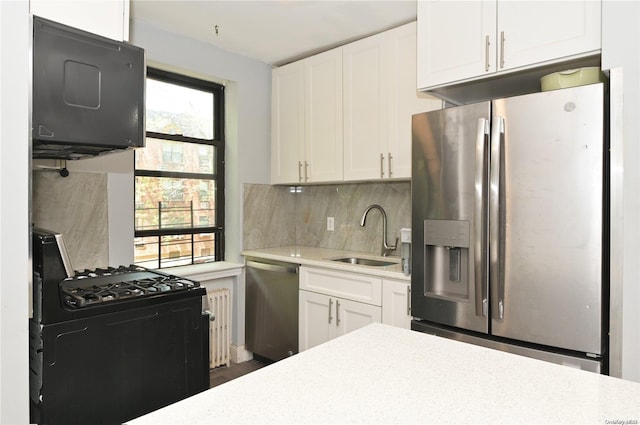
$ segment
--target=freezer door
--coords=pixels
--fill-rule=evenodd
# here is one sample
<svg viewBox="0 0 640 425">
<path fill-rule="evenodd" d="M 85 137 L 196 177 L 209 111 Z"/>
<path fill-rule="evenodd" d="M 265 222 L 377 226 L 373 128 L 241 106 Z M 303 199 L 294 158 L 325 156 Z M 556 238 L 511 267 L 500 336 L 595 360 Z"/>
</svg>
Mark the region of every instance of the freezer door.
<svg viewBox="0 0 640 425">
<path fill-rule="evenodd" d="M 487 206 L 483 196 L 486 192 L 488 177 L 488 152 L 490 103 L 487 102 L 413 115 L 412 195 L 412 315 L 422 319 L 484 333 L 488 333 L 488 320 L 487 238 L 486 234 Z"/>
<path fill-rule="evenodd" d="M 494 101 L 491 145 L 490 254 L 491 327 L 494 335 L 556 347 L 596 354 L 602 353 L 603 208 L 603 85 L 597 84 Z"/>
</svg>

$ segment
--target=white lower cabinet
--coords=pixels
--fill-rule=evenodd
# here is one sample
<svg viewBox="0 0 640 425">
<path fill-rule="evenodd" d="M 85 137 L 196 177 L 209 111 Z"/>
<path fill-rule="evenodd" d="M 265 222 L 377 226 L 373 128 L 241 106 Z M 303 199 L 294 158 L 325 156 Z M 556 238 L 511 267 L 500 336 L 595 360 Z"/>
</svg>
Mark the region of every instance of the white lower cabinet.
<svg viewBox="0 0 640 425">
<path fill-rule="evenodd" d="M 382 323 L 407 329 L 410 329 L 412 316 L 411 315 L 410 294 L 411 288 L 410 282 L 397 280 L 391 280 L 385 279 L 382 283 Z"/>
<path fill-rule="evenodd" d="M 299 290 L 299 351 L 303 351 L 374 322 L 381 322 L 381 307 L 354 301 L 303 290 Z"/>
<path fill-rule="evenodd" d="M 308 291 L 300 290 L 299 293 L 299 352 L 328 341 L 336 337 L 337 331 L 336 327 L 332 325 L 334 312 L 333 301 L 326 295 Z"/>
<path fill-rule="evenodd" d="M 401 280 L 385 279 L 378 276 L 305 266 L 300 266 L 299 315 L 299 351 L 303 351 L 374 322 L 380 322 L 399 327 L 409 329 L 411 320 L 409 300 L 410 282 Z"/>
<path fill-rule="evenodd" d="M 374 322 L 382 322 L 382 278 L 355 273 L 343 272 L 327 269 L 302 266 L 300 270 L 299 315 L 299 350 L 302 351 Z"/>
</svg>

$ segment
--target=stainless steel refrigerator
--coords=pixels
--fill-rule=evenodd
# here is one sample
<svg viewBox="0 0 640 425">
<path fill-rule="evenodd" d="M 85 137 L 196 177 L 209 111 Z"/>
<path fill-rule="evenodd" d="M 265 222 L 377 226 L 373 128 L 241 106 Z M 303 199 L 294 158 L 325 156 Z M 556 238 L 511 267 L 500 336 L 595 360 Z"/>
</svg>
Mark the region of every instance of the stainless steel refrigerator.
<svg viewBox="0 0 640 425">
<path fill-rule="evenodd" d="M 537 93 L 444 109 L 413 116 L 412 223 L 412 329 L 603 373 L 607 373 L 608 225 L 608 151 L 605 133 L 605 87 L 601 84 Z"/>
</svg>

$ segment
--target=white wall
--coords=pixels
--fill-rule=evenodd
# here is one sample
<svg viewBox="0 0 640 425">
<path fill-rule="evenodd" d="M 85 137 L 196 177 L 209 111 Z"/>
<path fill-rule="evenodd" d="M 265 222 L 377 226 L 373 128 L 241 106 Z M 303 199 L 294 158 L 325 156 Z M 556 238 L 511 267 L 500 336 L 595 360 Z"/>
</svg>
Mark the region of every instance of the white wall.
<svg viewBox="0 0 640 425">
<path fill-rule="evenodd" d="M 611 329 L 611 375 L 640 382 L 640 260 L 640 166 L 640 131 L 638 117 L 640 113 L 640 86 L 638 76 L 640 72 L 640 2 L 604 0 L 603 5 L 602 69 L 620 68 L 623 90 L 621 94 L 611 93 L 620 98 L 623 106 L 621 136 L 612 138 L 612 202 L 618 200 L 618 204 L 612 204 L 612 212 L 616 213 L 611 222 L 612 242 L 612 274 L 611 287 L 612 309 L 612 324 L 622 322 L 622 328 Z M 620 153 L 621 160 L 614 162 Z"/>
<path fill-rule="evenodd" d="M 30 177 L 29 168 L 29 109 L 30 59 L 30 19 L 28 13 L 28 1 L 4 1 L 0 2 L 0 342 L 0 424 L 24 424 L 29 422 L 28 409 L 28 320 L 29 309 L 28 289 L 31 281 L 29 258 L 29 202 L 28 198 Z"/>
</svg>

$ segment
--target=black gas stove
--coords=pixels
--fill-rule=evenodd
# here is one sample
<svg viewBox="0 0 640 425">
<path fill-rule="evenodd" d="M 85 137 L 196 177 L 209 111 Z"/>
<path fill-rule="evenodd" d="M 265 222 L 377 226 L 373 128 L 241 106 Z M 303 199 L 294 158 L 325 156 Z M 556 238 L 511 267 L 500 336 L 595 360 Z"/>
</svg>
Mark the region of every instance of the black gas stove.
<svg viewBox="0 0 640 425">
<path fill-rule="evenodd" d="M 31 423 L 48 424 L 119 424 L 204 390 L 208 388 L 209 342 L 209 315 L 203 311 L 203 297 L 207 293 L 199 282 L 171 274 L 134 265 L 76 271 L 72 270 L 61 235 L 49 231 L 33 230 L 33 278 L 34 310 L 30 325 L 30 390 L 32 405 Z"/>
<path fill-rule="evenodd" d="M 78 271 L 72 271 L 62 236 L 51 232 L 35 230 L 33 247 L 34 269 L 34 316 L 41 324 L 48 324 L 105 314 L 166 302 L 171 299 L 176 300 L 207 295 L 205 289 L 196 281 L 135 265 L 100 268 Z"/>
</svg>

